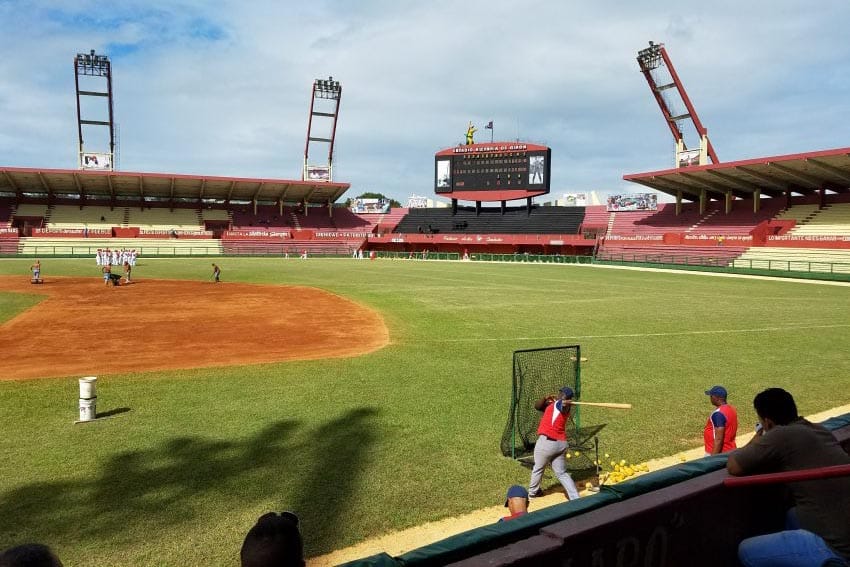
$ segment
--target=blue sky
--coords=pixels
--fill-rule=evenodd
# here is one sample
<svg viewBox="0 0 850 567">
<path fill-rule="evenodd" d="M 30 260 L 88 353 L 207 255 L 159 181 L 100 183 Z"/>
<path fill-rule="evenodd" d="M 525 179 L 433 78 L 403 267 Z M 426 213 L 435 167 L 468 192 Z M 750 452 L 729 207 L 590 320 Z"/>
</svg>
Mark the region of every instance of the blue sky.
<svg viewBox="0 0 850 567">
<path fill-rule="evenodd" d="M 477 142 L 490 139 L 484 124 L 493 119 L 496 138 L 544 143 L 553 149 L 552 192 L 638 192 L 640 187 L 622 181 L 623 174 L 671 167 L 674 144 L 634 58 L 650 39 L 665 44 L 722 161 L 850 146 L 850 42 L 846 38 L 850 2 L 836 0 L 807 4 L 794 1 L 689 3 L 649 2 L 360 1 L 266 2 L 146 1 L 0 1 L 0 164 L 10 166 L 75 168 L 76 122 L 72 61 L 75 54 L 93 49 L 110 56 L 114 66 L 115 114 L 120 130 L 120 170 L 293 178 L 300 176 L 312 80 L 332 75 L 344 85 L 335 155 L 335 179 L 352 183 L 351 195 L 375 190 L 405 202 L 410 193 L 433 196 L 433 153 L 462 141 L 468 120 L 478 125 Z M 87 135 L 87 148 L 96 149 L 97 137 Z"/>
</svg>

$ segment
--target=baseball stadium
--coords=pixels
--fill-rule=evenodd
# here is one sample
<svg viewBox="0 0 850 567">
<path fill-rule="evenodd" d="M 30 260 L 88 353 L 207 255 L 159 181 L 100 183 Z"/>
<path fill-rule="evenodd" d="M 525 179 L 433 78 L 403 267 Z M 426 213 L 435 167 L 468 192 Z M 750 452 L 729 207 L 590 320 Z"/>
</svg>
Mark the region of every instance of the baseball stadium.
<svg viewBox="0 0 850 567">
<path fill-rule="evenodd" d="M 50 546 L 66 565 L 235 565 L 246 532 L 264 512 L 288 510 L 297 515 L 308 565 L 733 565 L 741 539 L 783 529 L 770 519 L 786 477 L 729 483 L 726 455 L 705 456 L 701 426 L 710 411 L 704 392 L 721 383 L 738 412 L 742 446 L 759 420 L 751 400 L 771 386 L 794 392 L 800 413 L 823 425 L 850 452 L 850 289 L 850 147 L 721 162 L 664 45 L 650 42 L 635 60 L 673 137 L 675 168 L 621 174 L 635 191 L 599 200 L 589 192 L 555 196 L 549 180 L 558 158 L 547 145 L 520 141 L 476 142 L 471 122 L 465 143 L 433 152 L 434 176 L 420 186 L 449 205 L 393 207 L 381 200 L 353 198 L 357 190 L 333 174 L 343 83 L 330 77 L 312 83 L 301 175 L 297 180 L 122 171 L 115 166 L 112 60 L 93 51 L 73 57 L 78 131 L 76 169 L 0 167 L 0 399 L 4 434 L 0 440 L 0 550 L 34 540 Z M 572 398 L 564 460 L 582 498 L 569 500 L 549 468 L 525 516 L 498 524 L 509 485 L 528 486 L 540 416 L 533 403 L 565 387 Z M 849 470 L 806 470 L 814 482 Z M 86 142 L 93 130 L 108 142 L 102 148 Z M 718 528 L 714 519 L 721 509 L 731 519 Z"/>
</svg>

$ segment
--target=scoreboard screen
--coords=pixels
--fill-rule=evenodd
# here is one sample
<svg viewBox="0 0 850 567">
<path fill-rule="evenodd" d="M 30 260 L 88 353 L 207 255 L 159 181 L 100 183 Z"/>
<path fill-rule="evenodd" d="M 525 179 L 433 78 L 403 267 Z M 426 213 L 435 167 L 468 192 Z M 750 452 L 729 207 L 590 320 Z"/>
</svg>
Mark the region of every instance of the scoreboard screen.
<svg viewBox="0 0 850 567">
<path fill-rule="evenodd" d="M 550 176 L 551 149 L 544 146 L 516 143 L 497 143 L 495 144 L 476 144 L 469 146 L 460 146 L 438 152 L 435 158 L 435 193 L 446 195 L 457 192 L 463 193 L 471 191 L 482 192 L 493 191 L 508 192 L 516 198 L 523 197 L 522 192 L 537 195 L 549 192 Z M 482 194 L 480 200 L 487 200 L 486 195 Z"/>
</svg>

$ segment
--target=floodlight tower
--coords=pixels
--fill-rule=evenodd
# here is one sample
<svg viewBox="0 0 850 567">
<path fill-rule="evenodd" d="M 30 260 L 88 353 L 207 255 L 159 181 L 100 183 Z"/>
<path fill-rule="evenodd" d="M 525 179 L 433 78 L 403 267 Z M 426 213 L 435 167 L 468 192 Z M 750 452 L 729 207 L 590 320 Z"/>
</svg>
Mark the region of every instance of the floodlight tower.
<svg viewBox="0 0 850 567">
<path fill-rule="evenodd" d="M 637 60 L 641 70 L 646 79 L 676 142 L 676 161 L 677 167 L 692 165 L 706 165 L 709 158 L 712 163 L 720 163 L 707 134 L 707 129 L 703 126 L 663 45 L 650 41 L 648 47 L 638 52 Z M 680 123 L 690 118 L 690 120 L 699 138 L 699 154 L 695 156 L 695 149 L 688 149 Z M 669 89 L 674 88 L 685 108 L 685 112 L 678 115 L 674 114 L 666 94 Z M 666 67 L 669 76 L 665 75 L 661 69 Z"/>
<path fill-rule="evenodd" d="M 302 179 L 306 181 L 332 181 L 333 177 L 332 164 L 335 135 L 342 90 L 340 83 L 331 77 L 325 80 L 316 78 L 313 85 L 304 156 Z M 309 160 L 309 153 L 311 142 L 328 144 L 327 163 L 311 164 Z M 323 134 L 314 135 L 314 117 L 322 119 L 323 124 L 319 131 L 326 133 L 329 129 L 329 134 Z"/>
<path fill-rule="evenodd" d="M 113 98 L 111 64 L 108 57 L 104 55 L 96 55 L 95 50 L 91 50 L 89 54 L 77 54 L 74 60 L 78 133 L 78 165 L 80 169 L 114 170 L 115 134 L 113 111 Z M 109 128 L 109 152 L 84 152 L 83 126 L 104 126 Z M 95 120 L 83 119 L 81 115 L 81 100 L 82 96 L 101 98 L 106 98 L 108 106 L 108 120 Z M 105 91 L 80 90 L 80 75 L 105 79 Z"/>
</svg>

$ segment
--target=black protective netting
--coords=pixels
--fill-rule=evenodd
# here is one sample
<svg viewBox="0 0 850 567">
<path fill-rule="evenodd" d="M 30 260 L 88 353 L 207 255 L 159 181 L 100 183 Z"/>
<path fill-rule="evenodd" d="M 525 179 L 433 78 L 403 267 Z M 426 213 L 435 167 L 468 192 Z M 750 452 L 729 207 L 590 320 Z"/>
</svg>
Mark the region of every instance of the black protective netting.
<svg viewBox="0 0 850 567">
<path fill-rule="evenodd" d="M 513 375 L 511 405 L 508 420 L 500 444 L 502 455 L 519 458 L 532 452 L 537 438 L 537 429 L 541 413 L 534 408 L 535 401 L 548 395 L 556 395 L 559 389 L 565 386 L 573 388 L 576 400 L 580 399 L 581 390 L 580 379 L 580 346 L 569 346 L 515 351 L 513 357 Z M 576 439 L 576 427 L 579 422 L 579 407 L 573 407 L 572 418 L 567 430 L 568 439 Z"/>
</svg>

